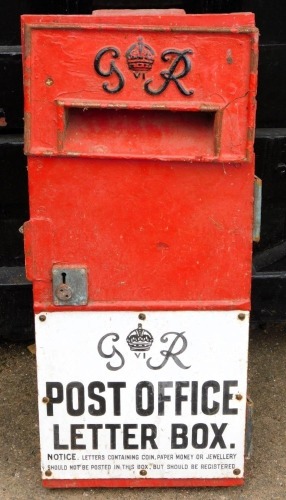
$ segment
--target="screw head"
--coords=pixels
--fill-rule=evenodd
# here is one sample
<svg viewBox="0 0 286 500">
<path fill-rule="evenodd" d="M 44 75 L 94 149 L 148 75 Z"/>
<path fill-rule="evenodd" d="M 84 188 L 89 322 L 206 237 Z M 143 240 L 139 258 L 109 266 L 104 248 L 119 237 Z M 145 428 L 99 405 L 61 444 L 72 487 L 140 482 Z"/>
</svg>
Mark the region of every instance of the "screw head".
<svg viewBox="0 0 286 500">
<path fill-rule="evenodd" d="M 140 471 L 140 475 L 142 476 L 146 476 L 147 475 L 147 471 L 145 469 L 141 469 Z"/>
<path fill-rule="evenodd" d="M 45 82 L 47 86 L 52 86 L 54 83 L 53 79 L 49 77 L 50 78 L 47 78 Z"/>
<path fill-rule="evenodd" d="M 238 315 L 238 319 L 242 321 L 246 318 L 246 315 L 243 313 L 239 313 Z"/>
<path fill-rule="evenodd" d="M 39 320 L 42 322 L 46 321 L 46 315 L 42 314 L 39 316 Z"/>
<path fill-rule="evenodd" d="M 138 316 L 139 319 L 141 320 L 145 320 L 146 319 L 146 315 L 144 313 L 140 313 Z"/>
<path fill-rule="evenodd" d="M 45 397 L 42 398 L 42 402 L 47 404 L 48 402 L 49 404 L 50 399 L 49 398 L 45 396 Z"/>
<path fill-rule="evenodd" d="M 235 395 L 235 398 L 239 401 L 241 401 L 243 398 L 242 394 L 239 393 Z"/>
<path fill-rule="evenodd" d="M 233 472 L 234 475 L 240 475 L 241 474 L 241 470 L 239 469 L 234 469 Z"/>
<path fill-rule="evenodd" d="M 45 471 L 45 475 L 48 477 L 52 476 L 52 471 L 49 469 Z"/>
</svg>

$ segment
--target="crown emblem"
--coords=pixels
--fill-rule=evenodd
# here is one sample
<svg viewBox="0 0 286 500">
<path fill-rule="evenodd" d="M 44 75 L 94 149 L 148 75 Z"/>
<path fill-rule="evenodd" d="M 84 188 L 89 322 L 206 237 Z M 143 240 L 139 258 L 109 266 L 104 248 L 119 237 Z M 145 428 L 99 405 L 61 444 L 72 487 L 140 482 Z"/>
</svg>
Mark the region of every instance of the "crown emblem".
<svg viewBox="0 0 286 500">
<path fill-rule="evenodd" d="M 152 344 L 153 340 L 151 333 L 144 329 L 142 329 L 142 325 L 143 324 L 139 323 L 138 328 L 130 332 L 126 340 L 129 346 L 131 351 L 145 351 L 149 350 Z"/>
<path fill-rule="evenodd" d="M 145 73 L 151 70 L 155 59 L 155 53 L 151 46 L 144 43 L 144 39 L 140 35 L 137 42 L 130 46 L 126 53 L 126 56 L 128 67 L 133 73 L 136 79 L 141 75 L 144 80 L 145 78 Z"/>
</svg>

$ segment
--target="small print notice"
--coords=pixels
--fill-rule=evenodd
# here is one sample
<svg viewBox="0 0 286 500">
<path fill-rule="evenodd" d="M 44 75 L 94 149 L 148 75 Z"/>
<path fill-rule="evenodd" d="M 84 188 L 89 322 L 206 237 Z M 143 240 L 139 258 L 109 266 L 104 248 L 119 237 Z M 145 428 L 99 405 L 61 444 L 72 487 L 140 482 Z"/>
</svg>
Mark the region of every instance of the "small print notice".
<svg viewBox="0 0 286 500">
<path fill-rule="evenodd" d="M 99 479 L 139 478 L 145 475 L 149 478 L 230 478 L 243 476 L 248 339 L 248 312 L 242 320 L 239 311 L 166 311 L 141 313 L 131 312 L 64 312 L 42 313 L 36 316 L 36 331 L 42 472 L 54 479 Z"/>
</svg>

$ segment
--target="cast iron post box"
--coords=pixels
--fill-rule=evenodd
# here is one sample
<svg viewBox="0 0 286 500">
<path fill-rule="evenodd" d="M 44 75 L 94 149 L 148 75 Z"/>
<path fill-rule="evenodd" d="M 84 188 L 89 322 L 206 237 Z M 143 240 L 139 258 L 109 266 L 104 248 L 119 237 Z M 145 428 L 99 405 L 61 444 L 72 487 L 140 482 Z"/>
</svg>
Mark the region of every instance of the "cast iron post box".
<svg viewBox="0 0 286 500">
<path fill-rule="evenodd" d="M 91 16 L 23 16 L 25 108 L 25 147 L 28 158 L 30 201 L 30 219 L 24 227 L 27 275 L 33 283 L 38 369 L 39 412 L 43 484 L 47 487 L 122 486 L 215 486 L 242 485 L 244 474 L 244 446 L 248 331 L 250 299 L 252 222 L 254 173 L 253 151 L 257 58 L 257 32 L 252 14 L 211 15 L 187 15 L 181 10 L 162 11 L 100 11 Z"/>
</svg>

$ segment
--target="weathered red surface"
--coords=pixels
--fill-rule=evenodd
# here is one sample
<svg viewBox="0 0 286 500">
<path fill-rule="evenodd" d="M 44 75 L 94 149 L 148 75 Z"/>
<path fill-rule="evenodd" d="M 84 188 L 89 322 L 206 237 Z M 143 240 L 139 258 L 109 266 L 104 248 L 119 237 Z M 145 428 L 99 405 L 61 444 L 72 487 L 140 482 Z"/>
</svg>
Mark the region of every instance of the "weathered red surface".
<svg viewBox="0 0 286 500">
<path fill-rule="evenodd" d="M 196 141 L 197 145 L 190 151 L 183 140 L 179 160 L 240 161 L 250 159 L 252 152 L 253 113 L 255 84 L 252 80 L 256 72 L 254 44 L 256 39 L 256 34 L 251 26 L 252 15 L 222 16 L 185 16 L 163 17 L 158 21 L 156 16 L 137 17 L 135 29 L 129 17 L 108 18 L 99 16 L 89 17 L 38 17 L 24 16 L 25 27 L 26 109 L 26 118 L 29 124 L 26 128 L 26 149 L 29 154 L 48 155 L 69 154 L 94 157 L 104 157 L 125 156 L 125 149 L 115 152 L 110 145 L 116 138 L 114 131 L 110 142 L 110 130 L 101 130 L 105 140 L 100 149 L 96 143 L 93 148 L 79 137 L 77 142 L 70 143 L 70 134 L 81 118 L 72 116 L 71 108 L 80 110 L 103 107 L 131 109 L 138 108 L 148 109 L 154 120 L 158 120 L 154 109 L 187 110 L 189 115 L 189 130 L 191 135 L 197 123 L 192 124 L 193 116 L 192 111 L 204 115 L 216 112 L 223 115 L 213 129 L 213 150 L 201 148 L 205 141 L 205 133 Z M 192 69 L 181 81 L 187 89 L 194 89 L 194 94 L 187 97 L 181 94 L 172 82 L 161 95 L 151 96 L 142 90 L 144 80 L 136 79 L 127 67 L 125 53 L 130 46 L 137 41 L 138 35 L 144 36 L 144 40 L 155 50 L 155 59 L 152 70 L 153 87 L 158 87 L 163 81 L 159 73 L 169 65 L 160 58 L 162 50 L 170 48 L 182 49 L 191 48 L 193 53 L 190 57 Z M 116 60 L 107 55 L 102 61 L 103 70 L 107 71 L 111 59 L 124 75 L 125 83 L 121 91 L 115 94 L 109 94 L 103 91 L 102 84 L 107 81 L 111 87 L 115 87 L 119 77 L 114 73 L 109 77 L 100 76 L 94 72 L 93 61 L 99 50 L 107 46 L 119 48 L 121 54 Z M 161 144 L 156 142 L 151 126 L 147 139 L 154 142 L 149 157 L 160 159 L 161 155 L 166 156 L 161 150 Z M 81 120 L 89 138 L 96 134 L 96 130 L 86 123 L 82 112 Z M 64 124 L 62 108 L 73 119 Z M 29 68 L 34 68 L 31 78 Z M 215 147 L 215 135 L 219 144 Z M 34 113 L 30 117 L 31 105 Z M 211 119 L 208 127 L 213 127 Z"/>
<path fill-rule="evenodd" d="M 25 97 L 25 148 L 29 158 L 30 221 L 25 224 L 25 240 L 27 277 L 33 281 L 35 311 L 74 310 L 72 306 L 54 306 L 51 281 L 53 265 L 86 267 L 88 271 L 88 305 L 75 308 L 83 310 L 135 310 L 250 309 L 252 207 L 254 172 L 253 145 L 257 60 L 257 35 L 252 14 L 193 16 L 172 13 L 163 16 L 138 13 L 134 24 L 133 13 L 109 15 L 104 11 L 95 16 L 23 16 Z M 44 480 L 46 487 L 112 486 L 225 486 L 242 484 L 242 478 L 221 480 L 178 480 L 66 481 Z M 153 51 L 152 68 L 136 75 L 129 69 L 126 55 L 139 36 Z M 174 71 L 178 84 L 171 79 L 161 93 L 154 92 L 164 87 L 166 73 L 176 58 L 174 51 L 188 51 L 187 59 L 179 61 Z M 95 70 L 95 57 L 106 47 L 113 48 L 99 59 L 99 71 Z M 174 52 L 163 58 L 162 53 L 169 50 Z"/>
<path fill-rule="evenodd" d="M 115 487 L 129 487 L 133 488 L 138 487 L 142 488 L 171 487 L 221 487 L 242 486 L 244 483 L 244 479 L 204 479 L 200 479 L 131 479 L 103 480 L 43 480 L 43 486 L 49 488 L 87 488 L 98 487 L 102 488 L 114 486 Z"/>
<path fill-rule="evenodd" d="M 252 165 L 192 164 L 173 162 L 126 160 L 104 160 L 94 159 L 29 157 L 30 209 L 31 219 L 26 228 L 26 257 L 28 277 L 34 281 L 35 310 L 58 310 L 58 306 L 52 306 L 51 270 L 54 263 L 86 265 L 89 275 L 89 302 L 83 309 L 247 309 L 249 305 L 251 244 L 251 222 L 253 175 Z"/>
</svg>

